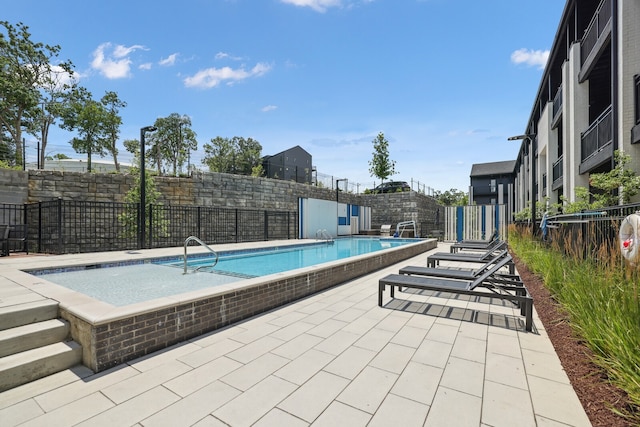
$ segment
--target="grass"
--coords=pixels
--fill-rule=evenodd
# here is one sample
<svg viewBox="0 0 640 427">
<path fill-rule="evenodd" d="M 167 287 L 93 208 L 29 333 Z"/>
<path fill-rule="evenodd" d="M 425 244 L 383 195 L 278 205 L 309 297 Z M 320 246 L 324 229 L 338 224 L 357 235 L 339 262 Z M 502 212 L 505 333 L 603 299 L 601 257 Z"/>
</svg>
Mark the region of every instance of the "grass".
<svg viewBox="0 0 640 427">
<path fill-rule="evenodd" d="M 590 251 L 590 256 L 586 257 L 583 249 L 575 250 L 570 248 L 581 248 L 581 236 L 564 237 L 562 241 L 546 244 L 532 238 L 530 230 L 521 232 L 513 226 L 509 234 L 509 243 L 512 249 L 531 271 L 539 275 L 550 292 L 569 314 L 571 324 L 577 334 L 595 353 L 594 362 L 605 369 L 611 382 L 626 392 L 635 408 L 640 408 L 640 306 L 638 298 L 638 283 L 640 279 L 640 267 L 628 265 L 620 255 L 617 245 L 604 244 Z M 634 410 L 633 420 L 640 425 L 640 413 Z"/>
</svg>

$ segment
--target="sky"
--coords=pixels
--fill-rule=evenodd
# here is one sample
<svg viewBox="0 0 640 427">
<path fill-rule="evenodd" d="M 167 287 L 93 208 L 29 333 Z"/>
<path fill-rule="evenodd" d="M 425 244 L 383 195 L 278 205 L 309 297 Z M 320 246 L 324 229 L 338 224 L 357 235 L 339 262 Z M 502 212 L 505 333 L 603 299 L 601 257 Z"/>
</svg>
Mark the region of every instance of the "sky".
<svg viewBox="0 0 640 427">
<path fill-rule="evenodd" d="M 198 140 L 198 151 L 191 154 L 191 163 L 202 170 L 203 146 L 217 136 L 252 138 L 262 144 L 262 155 L 273 155 L 297 145 L 309 152 L 319 175 L 348 179 L 352 189 L 371 188 L 380 181 L 369 172 L 374 140 L 381 131 L 389 142 L 389 158 L 395 162 L 395 174 L 389 177 L 431 190 L 468 190 L 472 164 L 516 159 L 521 142 L 506 139 L 524 132 L 565 4 L 565 0 L 262 0 L 102 1 L 68 0 L 59 4 L 38 0 L 2 1 L 2 20 L 28 25 L 32 41 L 62 47 L 57 60 L 71 60 L 79 83 L 98 99 L 111 90 L 128 104 L 122 111 L 121 141 L 140 138 L 140 129 L 174 113 L 189 116 Z M 84 160 L 87 155 L 74 153 L 69 142 L 76 134 L 53 128 L 45 155 L 63 154 Z M 27 134 L 27 161 L 36 161 L 37 141 Z M 131 162 L 132 156 L 120 142 L 119 162 Z"/>
</svg>

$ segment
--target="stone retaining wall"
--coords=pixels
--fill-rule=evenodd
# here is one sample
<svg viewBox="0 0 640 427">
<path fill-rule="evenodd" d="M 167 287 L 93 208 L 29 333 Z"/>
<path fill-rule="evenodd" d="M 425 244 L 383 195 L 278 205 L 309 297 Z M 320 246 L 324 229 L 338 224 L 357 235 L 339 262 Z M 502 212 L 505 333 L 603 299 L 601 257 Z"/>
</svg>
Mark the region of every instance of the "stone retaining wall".
<svg viewBox="0 0 640 427">
<path fill-rule="evenodd" d="M 205 173 L 199 172 L 188 178 L 165 177 L 153 177 L 161 196 L 160 202 L 166 205 L 208 206 L 291 211 L 297 211 L 299 197 L 327 200 L 336 200 L 337 196 L 340 202 L 372 207 L 372 229 L 377 230 L 384 224 L 396 224 L 402 221 L 416 221 L 421 236 L 427 236 L 438 227 L 435 221 L 438 204 L 433 198 L 415 192 L 393 193 L 370 195 L 357 195 L 314 186 L 287 181 L 219 173 Z M 0 193 L 0 203 L 32 203 L 57 199 L 105 202 L 124 202 L 126 194 L 135 183 L 135 176 L 127 174 L 91 173 L 33 170 L 27 172 L 0 170 L 0 188 L 10 189 Z"/>
</svg>

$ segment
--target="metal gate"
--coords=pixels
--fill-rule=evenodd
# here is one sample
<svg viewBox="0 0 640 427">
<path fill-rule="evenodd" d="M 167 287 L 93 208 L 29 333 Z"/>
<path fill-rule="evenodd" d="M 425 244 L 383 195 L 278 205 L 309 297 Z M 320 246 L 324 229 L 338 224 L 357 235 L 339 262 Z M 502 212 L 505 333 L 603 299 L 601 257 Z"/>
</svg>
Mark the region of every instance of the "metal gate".
<svg viewBox="0 0 640 427">
<path fill-rule="evenodd" d="M 506 240 L 507 236 L 507 226 L 506 205 L 474 205 L 470 206 L 455 206 L 445 207 L 445 228 L 444 241 L 459 241 L 469 239 L 490 239 L 497 229 L 499 239 Z"/>
</svg>

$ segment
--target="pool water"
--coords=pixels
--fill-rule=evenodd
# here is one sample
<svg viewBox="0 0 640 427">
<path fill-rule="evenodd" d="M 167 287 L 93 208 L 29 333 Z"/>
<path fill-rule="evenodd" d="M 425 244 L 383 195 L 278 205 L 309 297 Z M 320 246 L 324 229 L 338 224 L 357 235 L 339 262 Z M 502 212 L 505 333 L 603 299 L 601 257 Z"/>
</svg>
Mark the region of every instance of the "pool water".
<svg viewBox="0 0 640 427">
<path fill-rule="evenodd" d="M 49 281 L 118 307 L 236 282 L 252 277 L 263 276 L 315 265 L 382 250 L 414 242 L 416 240 L 403 239 L 346 238 L 332 242 L 292 247 L 223 253 L 214 269 L 208 268 L 215 260 L 210 256 L 188 256 L 188 274 L 183 274 L 184 262 L 182 256 L 169 260 L 147 260 L 143 263 L 123 266 L 95 265 L 80 269 L 76 267 L 61 271 L 29 272 Z"/>
<path fill-rule="evenodd" d="M 342 238 L 332 242 L 285 249 L 281 248 L 259 251 L 252 253 L 229 254 L 221 256 L 215 267 L 211 268 L 215 261 L 213 256 L 189 260 L 186 268 L 241 276 L 252 277 L 262 276 L 306 267 L 399 246 L 416 240 L 398 239 L 350 238 Z M 183 268 L 185 263 L 182 260 L 178 262 L 168 262 L 165 264 Z"/>
</svg>

